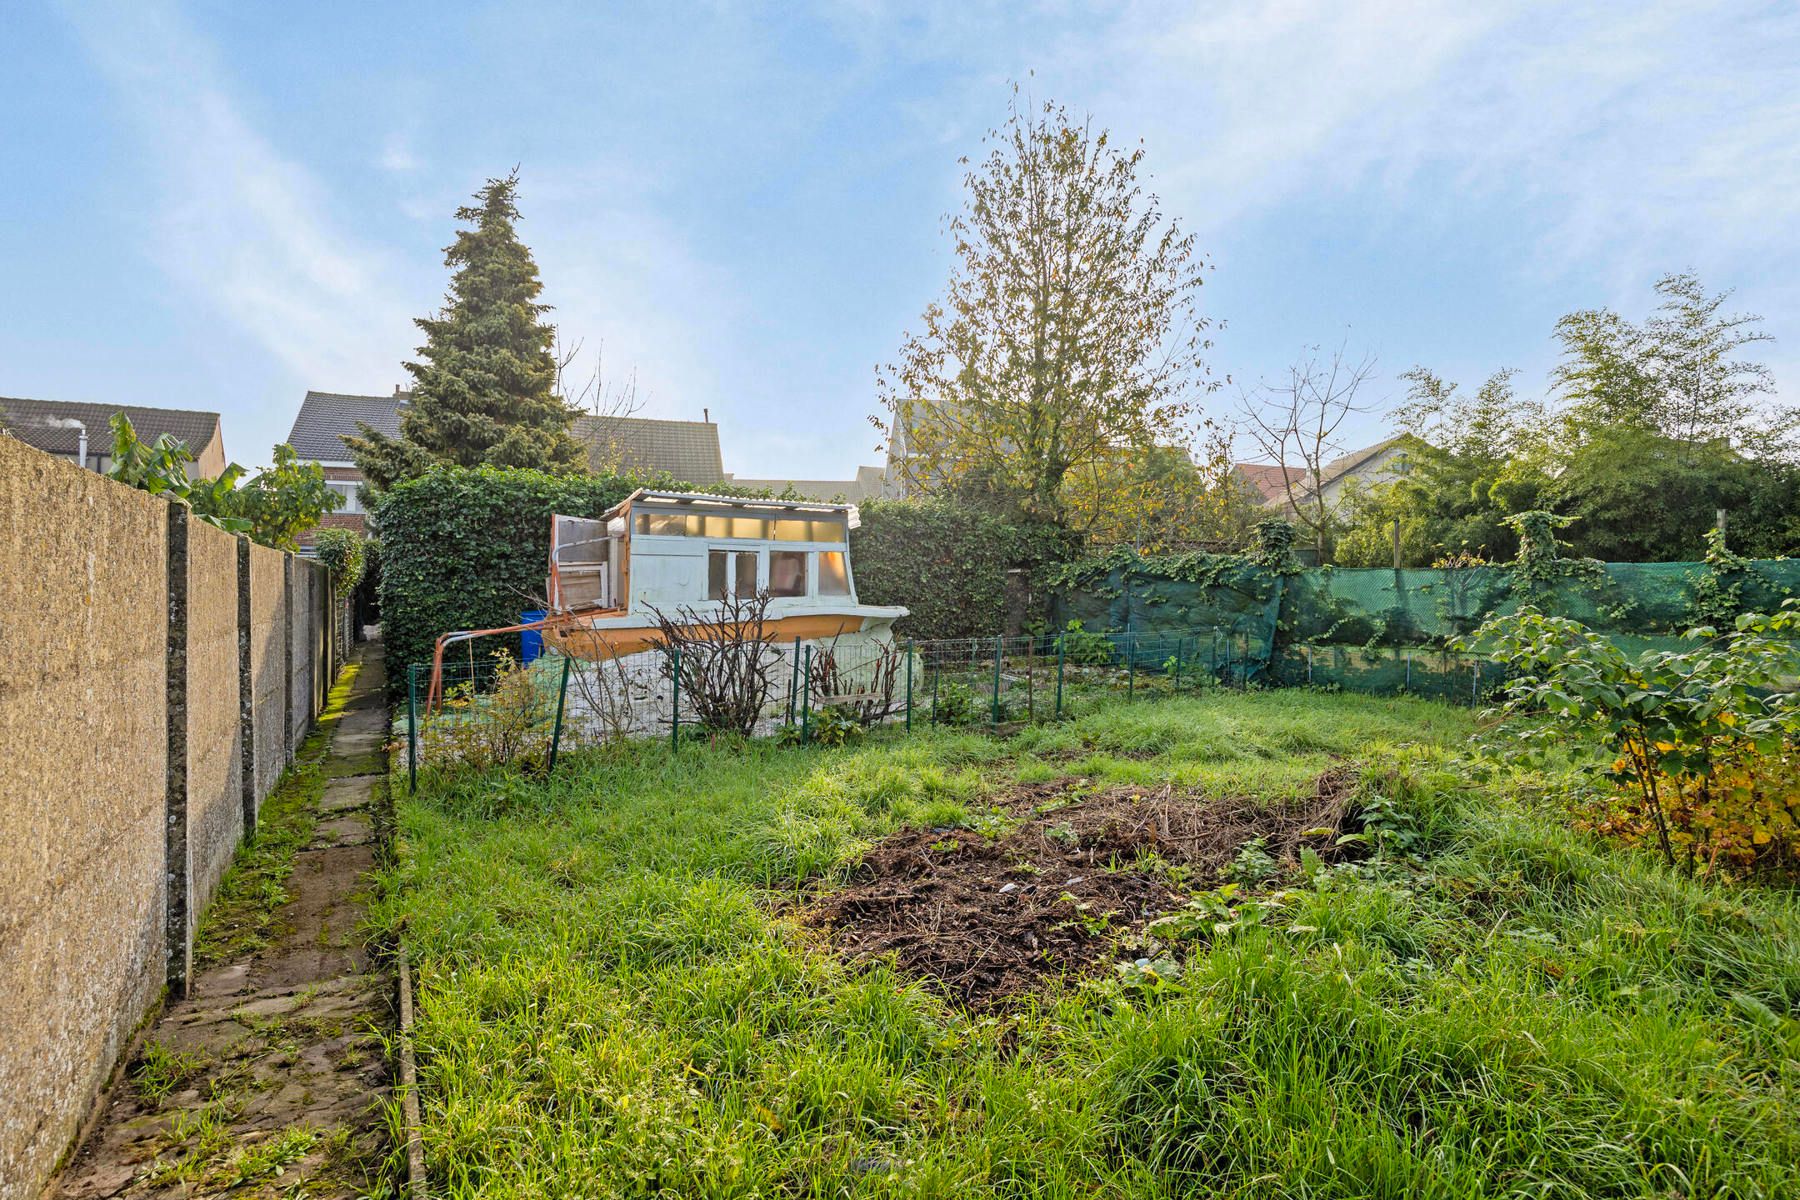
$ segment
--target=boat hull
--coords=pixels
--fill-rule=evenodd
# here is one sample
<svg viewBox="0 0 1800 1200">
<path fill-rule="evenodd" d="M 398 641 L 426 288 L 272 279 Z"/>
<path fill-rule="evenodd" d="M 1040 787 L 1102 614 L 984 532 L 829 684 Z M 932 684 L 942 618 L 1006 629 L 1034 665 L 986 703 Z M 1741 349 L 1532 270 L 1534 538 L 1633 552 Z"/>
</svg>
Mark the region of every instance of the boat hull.
<svg viewBox="0 0 1800 1200">
<path fill-rule="evenodd" d="M 543 629 L 543 640 L 568 656 L 585 661 L 600 661 L 627 657 L 659 646 L 664 639 L 657 625 L 622 621 L 616 617 L 602 617 Z M 883 637 L 891 626 L 893 617 L 838 613 L 806 613 L 767 617 L 763 623 L 774 643 L 784 645 L 797 640 L 805 642 L 827 640 L 855 634 Z M 697 624 L 689 627 L 704 639 L 709 629 L 718 637 L 722 627 Z"/>
</svg>

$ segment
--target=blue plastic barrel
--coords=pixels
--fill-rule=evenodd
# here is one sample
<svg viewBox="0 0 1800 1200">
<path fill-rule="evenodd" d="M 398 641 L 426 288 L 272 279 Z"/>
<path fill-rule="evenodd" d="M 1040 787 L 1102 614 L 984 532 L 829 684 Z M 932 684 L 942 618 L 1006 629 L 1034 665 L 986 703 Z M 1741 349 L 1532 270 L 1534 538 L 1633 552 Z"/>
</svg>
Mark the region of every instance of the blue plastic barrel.
<svg viewBox="0 0 1800 1200">
<path fill-rule="evenodd" d="M 539 630 L 525 630 L 520 633 L 521 645 L 521 664 L 530 664 L 542 653 L 542 638 Z M 544 610 L 521 612 L 520 617 L 520 624 L 527 624 L 543 620 L 547 614 Z"/>
</svg>

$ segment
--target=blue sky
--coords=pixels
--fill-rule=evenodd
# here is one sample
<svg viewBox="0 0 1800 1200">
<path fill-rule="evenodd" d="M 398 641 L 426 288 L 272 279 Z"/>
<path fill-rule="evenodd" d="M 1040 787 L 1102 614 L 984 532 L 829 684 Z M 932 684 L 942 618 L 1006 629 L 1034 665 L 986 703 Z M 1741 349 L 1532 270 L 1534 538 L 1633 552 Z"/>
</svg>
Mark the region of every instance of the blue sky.
<svg viewBox="0 0 1800 1200">
<path fill-rule="evenodd" d="M 1145 145 L 1151 184 L 1215 263 L 1203 303 L 1221 321 L 1213 367 L 1242 385 L 1277 373 L 1306 344 L 1343 342 L 1380 358 L 1372 399 L 1398 400 L 1394 374 L 1421 362 L 1471 386 L 1498 366 L 1522 368 L 1521 387 L 1542 387 L 1555 317 L 1594 304 L 1642 315 L 1656 274 L 1689 266 L 1767 319 L 1771 363 L 1790 398 L 1800 369 L 1800 5 L 1784 4 L 1215 3 L 1200 5 L 767 4 L 278 4 L 151 0 L 95 4 L 5 0 L 0 28 L 0 394 L 219 409 L 233 458 L 257 466 L 286 432 L 305 389 L 389 392 L 418 339 L 409 319 L 440 303 L 452 210 L 487 177 L 520 166 L 523 226 L 564 334 L 604 348 L 609 376 L 636 372 L 645 415 L 719 420 L 728 470 L 750 476 L 841 477 L 875 456 L 873 373 L 942 288 L 950 264 L 941 218 L 959 203 L 960 158 L 1005 114 L 1010 80 Z"/>
</svg>

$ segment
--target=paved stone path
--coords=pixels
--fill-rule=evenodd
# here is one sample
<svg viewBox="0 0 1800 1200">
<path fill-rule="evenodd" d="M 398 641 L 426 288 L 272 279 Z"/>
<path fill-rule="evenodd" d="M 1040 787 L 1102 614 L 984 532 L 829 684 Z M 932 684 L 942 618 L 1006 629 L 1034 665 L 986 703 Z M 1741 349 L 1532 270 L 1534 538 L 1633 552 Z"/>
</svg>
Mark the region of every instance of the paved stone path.
<svg viewBox="0 0 1800 1200">
<path fill-rule="evenodd" d="M 363 938 L 365 876 L 375 865 L 374 797 L 383 779 L 386 720 L 380 643 L 359 647 L 351 695 L 317 764 L 325 785 L 312 809 L 313 831 L 285 885 L 287 895 L 268 946 L 199 973 L 189 998 L 169 1007 L 149 1035 L 94 1132 L 48 1195 L 69 1200 L 115 1197 L 272 1196 L 351 1197 L 392 1192 L 381 1180 L 390 1148 L 380 1112 L 391 1082 L 379 1031 L 392 1027 L 386 972 L 370 961 Z"/>
</svg>

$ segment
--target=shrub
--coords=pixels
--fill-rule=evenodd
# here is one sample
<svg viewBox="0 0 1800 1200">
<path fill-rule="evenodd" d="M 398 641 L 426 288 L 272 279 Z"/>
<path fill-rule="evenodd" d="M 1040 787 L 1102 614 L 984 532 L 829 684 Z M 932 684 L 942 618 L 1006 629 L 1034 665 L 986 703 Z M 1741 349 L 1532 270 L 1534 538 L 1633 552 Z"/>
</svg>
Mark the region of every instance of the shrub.
<svg viewBox="0 0 1800 1200">
<path fill-rule="evenodd" d="M 1789 688 L 1800 665 L 1800 608 L 1791 600 L 1775 615 L 1746 614 L 1725 634 L 1704 626 L 1687 632 L 1694 649 L 1631 654 L 1578 622 L 1528 609 L 1484 624 L 1463 648 L 1484 650 L 1514 672 L 1503 707 L 1515 745 L 1535 752 L 1566 748 L 1571 735 L 1593 738 L 1612 760 L 1603 773 L 1621 789 L 1611 796 L 1600 828 L 1632 838 L 1652 838 L 1666 861 L 1709 871 L 1722 863 L 1745 867 L 1800 855 L 1800 792 L 1788 779 L 1787 764 L 1800 731 L 1800 699 Z"/>
<path fill-rule="evenodd" d="M 319 531 L 314 540 L 314 548 L 318 560 L 330 569 L 336 596 L 341 600 L 354 592 L 364 575 L 367 563 L 367 539 L 350 530 L 332 528 Z"/>
</svg>

